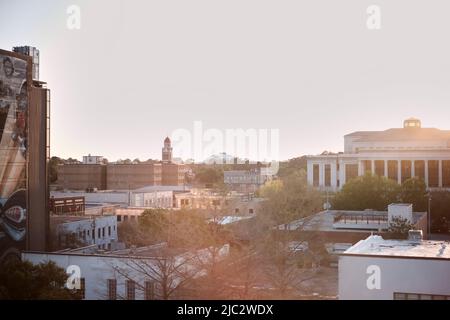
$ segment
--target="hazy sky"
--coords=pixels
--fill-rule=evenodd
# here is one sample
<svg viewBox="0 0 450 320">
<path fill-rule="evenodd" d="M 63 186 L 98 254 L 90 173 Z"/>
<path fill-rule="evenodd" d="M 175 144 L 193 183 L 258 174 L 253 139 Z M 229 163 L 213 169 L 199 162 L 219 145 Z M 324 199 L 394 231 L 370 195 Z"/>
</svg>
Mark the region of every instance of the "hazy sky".
<svg viewBox="0 0 450 320">
<path fill-rule="evenodd" d="M 180 128 L 192 129 L 193 121 L 200 120 L 205 128 L 280 129 L 280 158 L 285 159 L 304 154 L 316 154 L 324 150 L 339 151 L 343 150 L 343 135 L 358 130 L 378 130 L 401 126 L 404 119 L 413 116 L 421 118 L 424 126 L 450 129 L 450 42 L 448 38 L 450 27 L 450 2 L 446 0 L 415 1 L 317 0 L 306 1 L 222 0 L 145 1 L 95 0 L 78 1 L 30 0 L 0 0 L 0 48 L 9 49 L 14 45 L 30 44 L 41 49 L 41 80 L 45 80 L 52 91 L 51 134 L 51 154 L 65 157 L 80 157 L 88 153 L 102 155 L 111 160 L 122 158 L 160 158 L 163 137 Z M 73 3 L 81 7 L 81 30 L 70 30 L 66 27 L 67 7 Z M 366 8 L 372 4 L 379 5 L 381 10 L 381 30 L 368 30 Z"/>
</svg>

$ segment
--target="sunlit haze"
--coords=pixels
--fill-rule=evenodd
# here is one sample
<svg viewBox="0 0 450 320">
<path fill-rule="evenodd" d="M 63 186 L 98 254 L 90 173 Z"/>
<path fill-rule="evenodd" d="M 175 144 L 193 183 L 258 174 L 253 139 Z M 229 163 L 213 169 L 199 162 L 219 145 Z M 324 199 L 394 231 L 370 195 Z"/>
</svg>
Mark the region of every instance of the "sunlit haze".
<svg viewBox="0 0 450 320">
<path fill-rule="evenodd" d="M 9 50 L 16 45 L 31 45 L 41 49 L 41 77 L 51 89 L 51 154 L 59 156 L 80 158 L 89 153 L 103 156 L 111 160 L 122 158 L 159 159 L 163 138 L 179 128 L 192 130 L 194 121 L 202 121 L 205 128 L 224 130 L 230 128 L 280 129 L 280 158 L 285 159 L 307 154 L 318 154 L 324 150 L 343 151 L 343 135 L 358 130 L 381 130 L 402 126 L 402 121 L 411 116 L 421 118 L 424 127 L 450 129 L 450 45 L 447 39 L 450 22 L 448 18 L 450 3 L 443 1 L 428 3 L 421 1 L 377 1 L 383 8 L 382 28 L 375 33 L 367 29 L 365 8 L 373 2 L 364 0 L 338 1 L 126 1 L 64 1 L 0 0 L 0 48 Z M 66 29 L 67 8 L 72 3 L 81 7 L 81 30 Z"/>
</svg>

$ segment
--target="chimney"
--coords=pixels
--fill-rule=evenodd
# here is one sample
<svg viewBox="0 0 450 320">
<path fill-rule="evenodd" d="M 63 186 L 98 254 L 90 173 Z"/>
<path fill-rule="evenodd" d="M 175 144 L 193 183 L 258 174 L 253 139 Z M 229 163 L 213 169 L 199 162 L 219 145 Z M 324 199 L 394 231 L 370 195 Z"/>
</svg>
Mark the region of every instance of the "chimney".
<svg viewBox="0 0 450 320">
<path fill-rule="evenodd" d="M 409 230 L 408 233 L 408 240 L 413 242 L 417 242 L 420 243 L 423 239 L 423 234 L 422 230 Z"/>
</svg>

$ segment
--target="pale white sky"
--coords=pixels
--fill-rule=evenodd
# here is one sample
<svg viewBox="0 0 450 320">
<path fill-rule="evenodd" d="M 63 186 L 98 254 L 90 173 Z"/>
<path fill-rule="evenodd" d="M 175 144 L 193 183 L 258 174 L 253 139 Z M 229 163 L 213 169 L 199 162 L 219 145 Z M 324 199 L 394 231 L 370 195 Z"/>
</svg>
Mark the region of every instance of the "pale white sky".
<svg viewBox="0 0 450 320">
<path fill-rule="evenodd" d="M 180 128 L 193 129 L 193 121 L 200 120 L 205 128 L 227 129 L 232 128 L 280 129 L 280 158 L 284 159 L 306 154 L 320 153 L 324 150 L 339 151 L 343 149 L 343 135 L 358 130 L 378 130 L 401 126 L 403 119 L 412 116 L 421 118 L 424 126 L 450 129 L 450 45 L 448 41 L 450 2 L 443 0 L 420 1 L 416 0 L 377 1 L 355 0 L 268 1 L 262 0 L 231 0 L 223 1 L 201 0 L 128 0 L 42 1 L 28 0 L 0 0 L 0 48 L 9 49 L 14 45 L 32 44 L 41 50 L 41 79 L 47 81 L 52 91 L 51 136 L 51 155 L 79 157 L 88 153 L 102 155 L 111 160 L 122 158 L 160 158 L 163 137 Z M 366 28 L 366 9 L 372 3 L 381 7 L 381 30 L 371 31 Z M 66 29 L 67 7 L 75 3 L 81 7 L 81 30 Z"/>
</svg>

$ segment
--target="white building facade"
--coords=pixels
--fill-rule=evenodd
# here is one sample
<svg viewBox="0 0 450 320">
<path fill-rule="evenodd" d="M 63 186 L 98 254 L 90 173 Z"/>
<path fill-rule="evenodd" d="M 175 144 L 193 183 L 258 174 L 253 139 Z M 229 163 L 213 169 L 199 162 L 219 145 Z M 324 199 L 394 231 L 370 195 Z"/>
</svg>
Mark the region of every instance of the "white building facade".
<svg viewBox="0 0 450 320">
<path fill-rule="evenodd" d="M 173 191 L 169 190 L 157 191 L 159 190 L 151 191 L 145 191 L 145 189 L 139 189 L 131 191 L 121 191 L 103 190 L 95 192 L 90 192 L 72 191 L 66 192 L 52 191 L 51 196 L 55 198 L 76 197 L 84 197 L 86 203 L 107 204 L 116 204 L 136 207 L 159 208 L 171 209 L 173 206 Z"/>
<path fill-rule="evenodd" d="M 117 223 L 117 219 L 115 215 L 108 215 L 110 216 L 80 217 L 75 217 L 71 216 L 67 217 L 56 217 L 59 219 L 67 219 L 56 225 L 56 235 L 60 246 L 64 246 L 68 238 L 75 239 L 79 242 L 85 245 L 95 245 L 100 249 L 109 250 L 118 242 Z"/>
<path fill-rule="evenodd" d="M 417 239 L 411 240 L 385 240 L 379 236 L 369 236 L 368 238 L 359 242 L 340 255 L 339 260 L 339 299 L 344 300 L 450 300 L 450 243 L 443 241 L 429 241 Z"/>
<path fill-rule="evenodd" d="M 236 170 L 224 171 L 224 183 L 228 186 L 233 190 L 241 192 L 254 192 L 257 190 L 268 181 L 272 180 L 273 176 L 271 168 L 266 167 L 263 167 L 250 170 Z"/>
<path fill-rule="evenodd" d="M 422 179 L 430 189 L 450 189 L 450 130 L 441 130 L 433 128 L 422 128 L 420 120 L 411 118 L 404 121 L 403 128 L 396 128 L 383 131 L 364 131 L 351 133 L 344 137 L 344 152 L 336 154 L 325 154 L 307 157 L 307 167 L 308 183 L 322 190 L 336 191 L 352 178 L 363 175 L 367 172 L 395 180 L 400 184 L 409 178 L 416 177 Z"/>
<path fill-rule="evenodd" d="M 83 156 L 83 164 L 99 164 L 103 163 L 103 157 L 101 156 L 93 156 L 89 154 L 88 156 Z"/>
<path fill-rule="evenodd" d="M 217 259 L 221 260 L 229 254 L 229 245 L 225 244 L 215 250 L 204 248 L 193 252 L 189 251 L 172 256 L 153 254 L 144 253 L 148 248 L 160 246 L 159 245 L 137 248 L 133 254 L 128 249 L 116 251 L 111 253 L 98 254 L 84 253 L 82 249 L 76 251 L 62 252 L 22 252 L 22 259 L 37 264 L 51 261 L 71 274 L 73 268 L 78 269 L 79 282 L 83 300 L 146 300 L 161 299 L 161 279 L 163 275 L 168 276 L 168 288 L 173 290 L 184 277 L 195 278 L 203 276 L 209 259 Z M 165 267 L 171 268 L 168 272 Z M 213 252 L 217 255 L 212 257 Z"/>
</svg>

